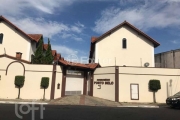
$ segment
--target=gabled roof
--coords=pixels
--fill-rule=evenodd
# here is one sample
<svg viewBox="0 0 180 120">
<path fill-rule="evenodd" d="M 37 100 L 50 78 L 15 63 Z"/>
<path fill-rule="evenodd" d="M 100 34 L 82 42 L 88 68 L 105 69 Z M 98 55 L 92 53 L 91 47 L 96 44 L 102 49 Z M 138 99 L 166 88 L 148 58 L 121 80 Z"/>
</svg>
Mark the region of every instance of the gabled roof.
<svg viewBox="0 0 180 120">
<path fill-rule="evenodd" d="M 59 63 L 65 66 L 75 67 L 85 69 L 91 69 L 92 70 L 98 67 L 100 65 L 96 63 L 92 63 L 86 64 L 80 63 L 67 61 L 62 58 L 60 60 L 59 58 Z"/>
<path fill-rule="evenodd" d="M 43 35 L 41 34 L 28 34 L 28 36 L 30 36 L 34 41 L 38 42 L 41 38 Z"/>
<path fill-rule="evenodd" d="M 0 21 L 4 21 L 5 22 L 14 28 L 22 34 L 31 40 L 34 41 L 38 42 L 39 40 L 42 36 L 42 34 L 27 34 L 19 28 L 12 23 L 4 17 L 2 16 L 0 16 Z"/>
<path fill-rule="evenodd" d="M 126 21 L 124 21 L 124 22 L 118 25 L 110 30 L 103 34 L 99 37 L 97 38 L 93 38 L 92 36 L 93 39 L 91 41 L 92 43 L 97 42 L 97 41 L 102 39 L 108 35 L 115 31 L 121 27 L 125 25 L 129 26 L 131 28 L 136 31 L 140 34 L 146 38 L 155 45 L 153 46 L 156 47 L 160 45 L 160 43 L 159 43 L 149 36 L 143 32 L 132 25 Z"/>
<path fill-rule="evenodd" d="M 52 54 L 54 57 L 57 53 L 56 50 L 52 50 Z"/>
</svg>

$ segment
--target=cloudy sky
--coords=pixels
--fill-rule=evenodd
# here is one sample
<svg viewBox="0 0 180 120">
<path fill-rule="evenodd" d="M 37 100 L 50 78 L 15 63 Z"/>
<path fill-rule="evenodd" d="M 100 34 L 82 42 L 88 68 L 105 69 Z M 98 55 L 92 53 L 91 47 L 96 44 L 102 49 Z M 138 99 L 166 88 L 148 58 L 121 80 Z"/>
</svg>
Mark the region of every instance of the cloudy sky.
<svg viewBox="0 0 180 120">
<path fill-rule="evenodd" d="M 66 56 L 70 54 L 74 54 L 80 56 L 89 56 L 90 40 L 91 36 L 99 36 L 125 20 L 129 22 L 153 38 L 161 44 L 161 46 L 155 49 L 155 53 L 157 53 L 180 48 L 180 0 L 0 0 L 0 14 L 1 14 L 27 33 L 39 33 L 44 35 L 44 41 L 47 42 L 47 38 L 50 38 L 53 50 L 55 49 L 64 56 Z"/>
</svg>

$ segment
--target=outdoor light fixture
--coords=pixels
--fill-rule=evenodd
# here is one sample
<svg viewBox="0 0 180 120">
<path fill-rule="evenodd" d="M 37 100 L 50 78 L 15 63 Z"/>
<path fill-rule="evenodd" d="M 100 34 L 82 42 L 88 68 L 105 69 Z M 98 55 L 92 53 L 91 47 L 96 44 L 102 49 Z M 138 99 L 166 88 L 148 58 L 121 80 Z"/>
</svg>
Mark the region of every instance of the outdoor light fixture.
<svg viewBox="0 0 180 120">
<path fill-rule="evenodd" d="M 57 84 L 57 89 L 60 89 L 60 83 Z"/>
<path fill-rule="evenodd" d="M 172 84 L 172 79 L 170 79 L 169 83 L 170 81 L 170 85 L 169 85 L 171 88 Z"/>
</svg>

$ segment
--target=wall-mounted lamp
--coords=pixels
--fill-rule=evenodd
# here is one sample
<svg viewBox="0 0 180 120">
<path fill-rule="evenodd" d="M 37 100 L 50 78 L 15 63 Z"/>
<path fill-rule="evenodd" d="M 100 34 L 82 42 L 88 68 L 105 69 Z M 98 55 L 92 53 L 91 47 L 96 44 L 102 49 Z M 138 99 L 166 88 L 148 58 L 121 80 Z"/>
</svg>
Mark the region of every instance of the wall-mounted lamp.
<svg viewBox="0 0 180 120">
<path fill-rule="evenodd" d="M 171 88 L 172 84 L 172 79 L 170 79 L 169 83 L 170 81 L 170 85 L 169 85 Z"/>
<path fill-rule="evenodd" d="M 58 82 L 57 86 L 57 89 L 60 89 L 60 84 Z"/>
</svg>

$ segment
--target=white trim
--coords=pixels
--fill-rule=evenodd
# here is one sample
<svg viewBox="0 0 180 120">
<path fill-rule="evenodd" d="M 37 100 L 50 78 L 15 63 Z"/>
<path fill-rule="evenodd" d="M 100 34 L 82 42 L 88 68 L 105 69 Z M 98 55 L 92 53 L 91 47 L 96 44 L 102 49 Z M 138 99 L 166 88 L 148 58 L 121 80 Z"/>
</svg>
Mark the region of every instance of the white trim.
<svg viewBox="0 0 180 120">
<path fill-rule="evenodd" d="M 98 63 L 99 62 L 98 58 L 99 60 L 98 55 L 98 46 L 96 42 L 95 44 L 95 48 L 94 52 L 95 56 L 95 63 Z"/>
<path fill-rule="evenodd" d="M 155 62 L 154 57 L 155 53 L 154 55 L 154 47 L 152 47 L 152 66 L 150 67 L 155 67 L 155 63 L 153 62 Z"/>
<path fill-rule="evenodd" d="M 32 61 L 30 60 L 31 56 L 31 40 L 28 39 L 28 44 L 29 42 L 27 49 L 27 54 L 26 58 L 28 61 Z M 22 55 L 23 57 L 23 54 Z"/>
</svg>

